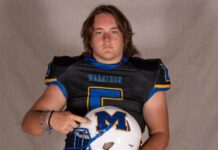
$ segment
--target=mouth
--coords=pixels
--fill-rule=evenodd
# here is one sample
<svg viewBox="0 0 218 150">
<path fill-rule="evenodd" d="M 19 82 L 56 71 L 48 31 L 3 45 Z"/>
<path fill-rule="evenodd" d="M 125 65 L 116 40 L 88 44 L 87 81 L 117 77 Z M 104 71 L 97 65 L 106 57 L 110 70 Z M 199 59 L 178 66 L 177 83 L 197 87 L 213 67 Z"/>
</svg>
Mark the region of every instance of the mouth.
<svg viewBox="0 0 218 150">
<path fill-rule="evenodd" d="M 112 47 L 103 47 L 103 49 L 112 49 Z"/>
<path fill-rule="evenodd" d="M 110 45 L 103 45 L 104 50 L 106 48 L 112 48 L 112 46 Z"/>
<path fill-rule="evenodd" d="M 103 44 L 103 48 L 112 48 L 112 46 L 111 42 L 104 42 Z"/>
</svg>

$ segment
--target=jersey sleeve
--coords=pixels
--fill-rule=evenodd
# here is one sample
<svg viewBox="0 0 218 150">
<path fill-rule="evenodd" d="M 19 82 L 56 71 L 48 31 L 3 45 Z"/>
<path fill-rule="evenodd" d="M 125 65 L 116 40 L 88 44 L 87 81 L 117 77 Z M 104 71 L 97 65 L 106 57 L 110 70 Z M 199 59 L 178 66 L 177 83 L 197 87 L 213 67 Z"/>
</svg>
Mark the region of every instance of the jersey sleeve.
<svg viewBox="0 0 218 150">
<path fill-rule="evenodd" d="M 59 57 L 54 57 L 52 61 L 49 63 L 47 71 L 44 82 L 47 85 L 57 85 L 63 94 L 67 99 L 68 96 L 67 91 L 64 85 L 60 79 L 60 77 L 65 71 L 67 67 L 67 66 L 62 65 L 64 64 L 63 62 L 63 58 Z"/>
<path fill-rule="evenodd" d="M 153 88 L 148 95 L 148 99 L 150 99 L 156 92 L 161 91 L 166 91 L 170 89 L 171 85 L 170 77 L 169 76 L 167 67 L 165 66 L 161 60 L 158 60 L 158 70 L 156 78 L 154 84 Z"/>
</svg>

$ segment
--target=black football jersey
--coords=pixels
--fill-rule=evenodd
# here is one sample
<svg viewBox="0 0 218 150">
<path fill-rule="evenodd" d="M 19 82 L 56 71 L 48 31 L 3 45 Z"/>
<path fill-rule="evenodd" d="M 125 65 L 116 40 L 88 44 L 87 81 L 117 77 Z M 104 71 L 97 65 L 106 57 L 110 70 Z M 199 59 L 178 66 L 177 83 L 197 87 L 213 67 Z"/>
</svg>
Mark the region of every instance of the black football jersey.
<svg viewBox="0 0 218 150">
<path fill-rule="evenodd" d="M 63 93 L 67 100 L 67 105 L 66 109 L 71 112 L 78 115 L 84 116 L 88 111 L 101 106 L 116 106 L 130 113 L 138 122 L 143 133 L 145 125 L 143 117 L 143 104 L 147 101 L 158 91 L 164 91 L 170 89 L 170 81 L 167 68 L 160 59 L 144 59 L 136 57 L 123 57 L 120 63 L 111 65 L 98 63 L 93 57 L 80 55 L 82 56 L 70 57 L 66 56 L 60 57 L 55 57 L 49 65 L 45 81 L 46 85 L 54 84 L 58 86 Z"/>
</svg>

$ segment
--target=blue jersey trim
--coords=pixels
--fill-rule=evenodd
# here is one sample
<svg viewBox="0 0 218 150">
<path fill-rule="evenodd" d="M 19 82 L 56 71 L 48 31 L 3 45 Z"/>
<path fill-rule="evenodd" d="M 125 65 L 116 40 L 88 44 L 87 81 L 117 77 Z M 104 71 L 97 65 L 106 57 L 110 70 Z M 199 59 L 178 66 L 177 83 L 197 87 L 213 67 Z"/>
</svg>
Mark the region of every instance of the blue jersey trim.
<svg viewBox="0 0 218 150">
<path fill-rule="evenodd" d="M 165 74 L 165 77 L 166 81 L 170 81 L 169 73 L 168 72 L 168 68 L 163 64 L 161 64 L 161 66 L 164 70 Z"/>
<path fill-rule="evenodd" d="M 116 64 L 103 64 L 98 62 L 91 56 L 86 56 L 84 57 L 85 61 L 86 61 L 93 65 L 97 68 L 105 70 L 112 70 L 120 66 L 126 62 L 128 61 L 128 57 L 126 56 L 124 56 L 120 62 Z"/>
<path fill-rule="evenodd" d="M 156 92 L 165 91 L 169 90 L 171 88 L 153 88 L 148 95 L 147 99 L 149 100 Z"/>
<path fill-rule="evenodd" d="M 57 81 L 53 81 L 51 82 L 47 82 L 46 85 L 57 85 L 67 100 L 68 96 L 67 91 L 63 84 L 61 82 Z"/>
</svg>

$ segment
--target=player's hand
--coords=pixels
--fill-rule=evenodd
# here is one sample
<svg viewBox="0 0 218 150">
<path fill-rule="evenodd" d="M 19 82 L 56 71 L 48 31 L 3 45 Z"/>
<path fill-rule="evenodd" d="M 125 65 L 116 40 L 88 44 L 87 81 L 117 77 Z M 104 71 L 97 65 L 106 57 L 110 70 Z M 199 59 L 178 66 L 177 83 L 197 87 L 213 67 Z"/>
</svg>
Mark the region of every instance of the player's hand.
<svg viewBox="0 0 218 150">
<path fill-rule="evenodd" d="M 64 134 L 68 134 L 69 132 L 73 131 L 73 129 L 78 127 L 79 125 L 79 123 L 88 123 L 92 122 L 88 119 L 77 115 L 72 114 L 71 112 L 63 111 L 60 112 L 56 111 L 58 112 L 54 112 L 51 117 L 50 122 L 51 127 L 55 130 L 59 132 Z"/>
</svg>

